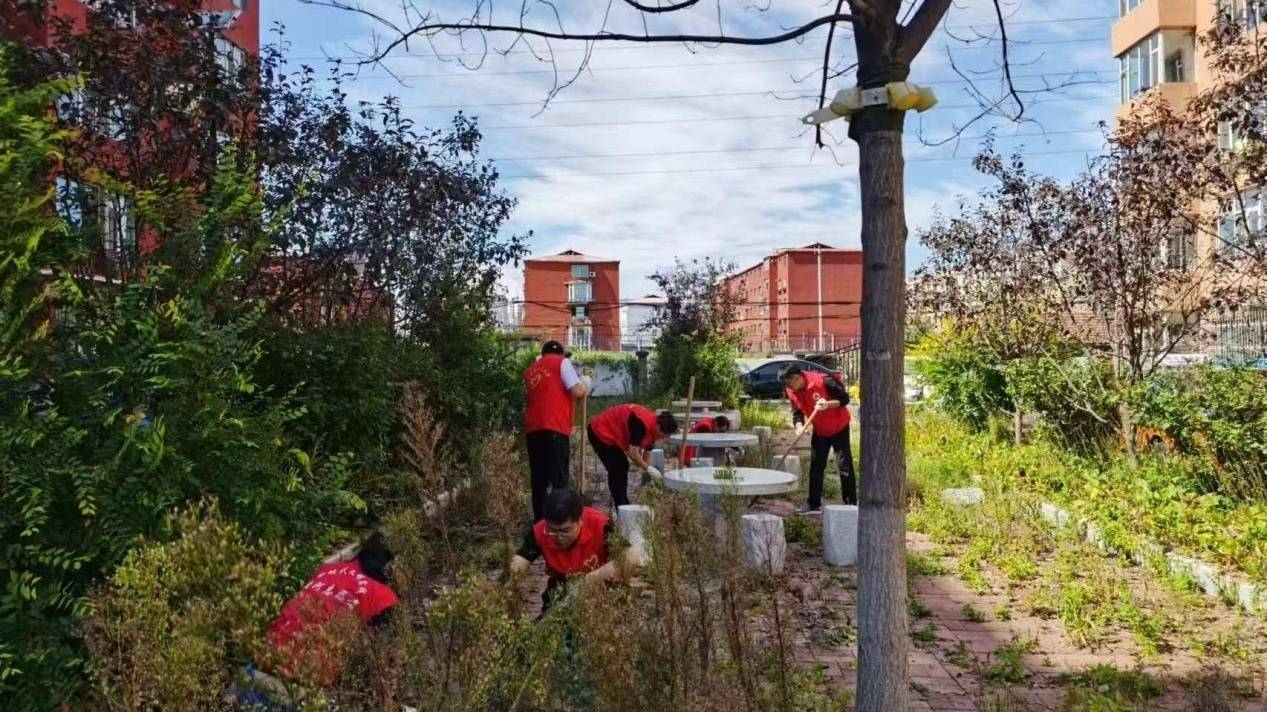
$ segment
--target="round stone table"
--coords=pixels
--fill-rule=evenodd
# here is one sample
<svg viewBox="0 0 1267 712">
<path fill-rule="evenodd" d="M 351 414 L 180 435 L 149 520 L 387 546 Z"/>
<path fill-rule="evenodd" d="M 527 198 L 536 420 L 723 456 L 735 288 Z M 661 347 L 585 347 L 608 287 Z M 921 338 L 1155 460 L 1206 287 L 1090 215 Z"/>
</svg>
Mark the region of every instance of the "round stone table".
<svg viewBox="0 0 1267 712">
<path fill-rule="evenodd" d="M 795 491 L 797 484 L 797 477 L 786 472 L 757 468 L 734 468 L 735 479 L 715 479 L 716 466 L 665 471 L 662 476 L 664 485 L 670 490 L 693 490 L 702 495 L 715 495 L 743 497 L 747 498 L 766 495 L 784 494 Z"/>
<path fill-rule="evenodd" d="M 722 407 L 723 403 L 719 401 L 700 400 L 691 402 L 692 411 L 701 410 L 709 410 Z M 684 399 L 673 401 L 671 405 L 675 408 L 686 408 L 688 402 Z"/>
<path fill-rule="evenodd" d="M 740 432 L 708 433 L 686 433 L 686 444 L 703 449 L 716 450 L 730 448 L 738 448 L 759 445 L 759 438 L 756 434 Z M 669 436 L 670 441 L 676 444 L 681 444 L 681 434 Z"/>
</svg>

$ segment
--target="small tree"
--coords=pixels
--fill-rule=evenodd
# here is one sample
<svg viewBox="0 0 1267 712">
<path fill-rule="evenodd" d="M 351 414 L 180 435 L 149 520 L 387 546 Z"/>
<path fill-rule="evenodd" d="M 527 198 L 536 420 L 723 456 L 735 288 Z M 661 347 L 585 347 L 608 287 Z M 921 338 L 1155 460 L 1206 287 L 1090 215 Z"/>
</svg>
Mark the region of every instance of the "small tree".
<svg viewBox="0 0 1267 712">
<path fill-rule="evenodd" d="M 733 272 L 733 264 L 706 259 L 685 263 L 678 261 L 672 270 L 656 272 L 651 278 L 665 296 L 666 302 L 657 312 L 650 323 L 659 330 L 654 346 L 654 367 L 653 392 L 659 395 L 684 395 L 692 376 L 696 379 L 695 396 L 700 399 L 716 399 L 732 405 L 738 401 L 739 384 L 735 358 L 738 354 L 737 337 L 727 331 L 737 312 L 736 295 L 726 287 L 725 278 Z"/>
</svg>

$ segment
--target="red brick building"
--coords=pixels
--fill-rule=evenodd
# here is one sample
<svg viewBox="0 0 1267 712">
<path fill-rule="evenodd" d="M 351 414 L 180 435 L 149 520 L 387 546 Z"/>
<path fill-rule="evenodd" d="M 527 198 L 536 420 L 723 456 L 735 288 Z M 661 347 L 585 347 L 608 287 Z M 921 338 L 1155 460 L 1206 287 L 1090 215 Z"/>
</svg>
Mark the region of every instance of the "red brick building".
<svg viewBox="0 0 1267 712">
<path fill-rule="evenodd" d="M 861 317 L 862 252 L 815 243 L 802 248 L 781 249 L 761 262 L 729 278 L 726 283 L 738 299 L 737 317 L 731 328 L 742 335 L 742 349 L 748 353 L 760 353 L 834 350 L 848 346 L 861 336 Z"/>
<path fill-rule="evenodd" d="M 554 339 L 575 350 L 620 350 L 619 261 L 585 255 L 568 249 L 560 254 L 526 259 L 524 269 L 524 303 L 522 331 L 543 340 Z"/>
</svg>

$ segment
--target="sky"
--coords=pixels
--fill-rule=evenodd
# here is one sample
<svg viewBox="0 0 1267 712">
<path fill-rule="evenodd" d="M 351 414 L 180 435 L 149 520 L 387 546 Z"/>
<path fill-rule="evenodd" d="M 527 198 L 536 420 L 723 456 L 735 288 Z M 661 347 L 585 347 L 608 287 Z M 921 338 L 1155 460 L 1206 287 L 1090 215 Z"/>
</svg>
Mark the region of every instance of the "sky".
<svg viewBox="0 0 1267 712">
<path fill-rule="evenodd" d="M 830 152 L 813 149 L 813 135 L 798 119 L 815 108 L 827 29 L 821 28 L 797 42 L 759 48 L 598 43 L 577 80 L 543 106 L 556 77 L 553 68 L 533 55 L 546 45 L 516 45 L 509 54 L 486 53 L 475 36 L 398 48 L 384 62 L 389 71 L 366 67 L 347 85 L 353 100 L 399 96 L 408 113 L 422 125 L 442 127 L 458 111 L 476 117 L 484 136 L 481 154 L 499 167 L 502 188 L 519 202 L 507 232 L 532 233 L 531 254 L 540 256 L 569 249 L 621 261 L 621 298 L 636 298 L 655 291 L 648 275 L 681 259 L 719 257 L 745 269 L 779 248 L 822 242 L 844 248 L 860 248 L 857 155 L 843 121 L 828 125 L 838 144 Z M 1016 123 L 992 117 L 969 124 L 980 106 L 955 68 L 973 78 L 978 91 L 997 99 L 1002 75 L 993 4 L 987 0 L 958 0 L 912 69 L 910 81 L 934 87 L 941 104 L 924 114 L 911 113 L 906 124 L 908 270 L 925 257 L 916 237 L 940 210 L 951 213 L 989 184 L 970 165 L 986 134 L 995 134 L 997 150 L 1024 154 L 1028 167 L 1061 178 L 1073 176 L 1104 146 L 1103 129 L 1117 103 L 1117 62 L 1110 54 L 1109 31 L 1117 12 L 1117 0 L 1014 0 L 1006 5 L 1014 81 L 1027 93 L 1025 121 Z M 367 50 L 383 27 L 363 16 L 289 0 L 261 0 L 265 43 L 275 22 L 285 24 L 290 60 L 321 66 L 325 60 Z M 686 13 L 652 19 L 652 31 L 716 33 L 719 3 L 727 35 L 773 34 L 829 11 L 822 0 L 707 0 Z M 566 27 L 576 31 L 594 27 L 609 6 L 601 0 L 556 1 Z M 418 7 L 448 20 L 469 13 L 476 0 L 414 0 Z M 584 61 L 584 44 L 553 43 L 559 72 L 569 77 Z M 608 29 L 640 32 L 638 13 L 616 0 L 610 7 Z M 398 0 L 362 0 L 364 7 L 405 25 Z M 511 299 L 522 298 L 522 267 L 509 267 L 501 280 Z M 544 3 L 532 3 L 528 23 L 552 24 Z M 853 54 L 852 39 L 837 37 L 834 54 L 848 64 Z M 514 22 L 520 3 L 495 3 L 499 20 Z M 853 85 L 853 73 L 829 81 L 828 95 Z M 512 37 L 488 37 L 489 48 L 506 48 Z M 929 145 L 961 130 L 957 141 L 940 146 Z"/>
</svg>

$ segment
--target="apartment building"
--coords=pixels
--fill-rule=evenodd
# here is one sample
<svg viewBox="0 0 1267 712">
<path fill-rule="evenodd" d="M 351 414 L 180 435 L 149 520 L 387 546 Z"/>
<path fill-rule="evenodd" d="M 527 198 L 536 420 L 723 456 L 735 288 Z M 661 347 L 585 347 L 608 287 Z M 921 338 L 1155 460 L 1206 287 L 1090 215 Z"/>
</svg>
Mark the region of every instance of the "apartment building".
<svg viewBox="0 0 1267 712">
<path fill-rule="evenodd" d="M 827 351 L 848 347 L 861 337 L 861 316 L 862 252 L 816 243 L 804 247 L 780 249 L 760 262 L 728 278 L 727 287 L 735 295 L 737 306 L 736 318 L 730 329 L 741 334 L 741 348 L 747 353 Z"/>
<path fill-rule="evenodd" d="M 616 351 L 621 349 L 621 336 L 619 290 L 619 261 L 586 255 L 573 250 L 566 250 L 558 254 L 526 259 L 524 263 L 524 301 L 521 331 L 543 340 L 558 340 L 570 349 Z"/>
<path fill-rule="evenodd" d="M 1144 95 L 1159 96 L 1175 109 L 1183 109 L 1192 98 L 1214 88 L 1227 78 L 1217 76 L 1199 40 L 1224 23 L 1234 24 L 1244 32 L 1267 31 L 1267 0 L 1119 0 L 1119 19 L 1113 24 L 1111 36 L 1112 52 L 1119 62 L 1120 103 L 1115 116 L 1120 120 L 1139 110 Z M 1186 267 L 1194 260 L 1232 246 L 1267 227 L 1265 197 L 1257 185 L 1238 194 L 1225 196 L 1214 204 L 1197 206 L 1201 213 L 1209 215 L 1214 229 L 1176 235 L 1167 246 L 1162 259 L 1168 267 Z M 1213 326 L 1217 332 L 1218 348 L 1223 351 L 1262 351 L 1267 341 L 1258 337 L 1267 332 L 1261 319 L 1264 309 L 1243 309 L 1238 316 L 1215 318 Z M 1236 135 L 1229 124 L 1222 123 L 1218 139 L 1221 148 L 1232 151 L 1243 138 Z M 1251 315 L 1260 315 L 1253 324 L 1246 321 Z M 1258 347 L 1246 346 L 1257 341 Z"/>
<path fill-rule="evenodd" d="M 657 295 L 647 295 L 641 298 L 631 299 L 621 303 L 620 312 L 621 351 L 633 352 L 650 349 L 660 330 L 652 325 L 658 313 L 667 303 L 667 299 Z"/>
</svg>

